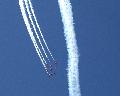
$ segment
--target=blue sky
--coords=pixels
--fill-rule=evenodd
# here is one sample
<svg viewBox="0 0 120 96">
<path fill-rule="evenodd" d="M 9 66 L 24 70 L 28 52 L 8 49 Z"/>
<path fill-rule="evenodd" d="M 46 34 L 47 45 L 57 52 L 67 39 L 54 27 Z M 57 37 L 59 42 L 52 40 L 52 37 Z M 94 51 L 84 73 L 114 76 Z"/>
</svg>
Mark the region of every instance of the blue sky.
<svg viewBox="0 0 120 96">
<path fill-rule="evenodd" d="M 0 3 L 0 31 L 1 29 L 0 36 L 0 96 L 68 96 L 67 73 L 66 69 L 67 67 L 67 51 L 63 32 L 63 28 L 62 24 L 58 5 L 56 0 L 32 0 L 32 1 L 37 18 L 43 34 L 48 45 L 51 51 L 56 59 L 58 63 L 55 76 L 53 79 L 49 79 L 45 72 L 40 60 L 37 55 L 31 40 L 29 36 L 20 11 L 18 3 L 18 0 L 2 0 Z M 80 83 L 82 96 L 120 96 L 119 88 L 120 84 L 120 73 L 119 69 L 120 65 L 120 43 L 119 45 L 120 37 L 119 39 L 120 33 L 120 10 L 119 12 L 120 6 L 120 0 L 71 0 L 73 8 L 75 27 L 77 41 L 79 49 L 80 57 L 79 67 L 80 77 Z"/>
</svg>

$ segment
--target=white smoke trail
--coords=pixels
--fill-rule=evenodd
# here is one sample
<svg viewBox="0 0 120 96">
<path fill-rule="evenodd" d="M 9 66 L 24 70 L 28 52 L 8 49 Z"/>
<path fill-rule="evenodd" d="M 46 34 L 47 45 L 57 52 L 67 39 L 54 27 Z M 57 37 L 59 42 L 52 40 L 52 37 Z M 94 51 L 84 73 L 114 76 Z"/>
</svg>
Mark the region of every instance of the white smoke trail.
<svg viewBox="0 0 120 96">
<path fill-rule="evenodd" d="M 43 61 L 42 57 L 41 56 L 42 53 L 41 52 L 37 44 L 34 36 L 32 30 L 30 26 L 29 19 L 27 17 L 27 13 L 26 15 L 24 4 L 24 0 L 19 0 L 19 4 L 23 18 L 26 26 L 29 34 L 34 46 L 39 57 L 44 67 L 47 74 L 50 75 L 44 62 Z"/>
<path fill-rule="evenodd" d="M 73 20 L 72 7 L 69 0 L 58 0 L 58 2 L 60 9 L 62 20 L 64 27 L 64 33 L 66 40 L 68 55 L 68 80 L 69 92 L 69 96 L 81 96 L 80 90 L 79 79 L 79 72 L 78 67 L 79 59 L 78 50 L 75 34 Z"/>
<path fill-rule="evenodd" d="M 26 7 L 28 15 L 29 15 L 29 18 L 34 30 L 38 40 L 40 44 L 45 55 L 48 60 L 49 61 L 50 61 L 46 53 L 41 41 L 37 32 L 36 29 L 35 25 L 32 19 L 32 15 L 30 11 L 29 5 L 28 4 L 28 0 L 24 0 L 25 2 Z M 42 54 L 41 55 L 45 63 L 47 64 Z"/>
<path fill-rule="evenodd" d="M 32 4 L 30 0 L 28 0 L 32 13 L 36 24 L 41 36 L 46 47 L 50 55 L 55 62 L 54 56 L 53 58 L 51 51 L 50 53 L 50 51 L 44 38 L 41 31 L 38 23 L 36 18 Z"/>
</svg>

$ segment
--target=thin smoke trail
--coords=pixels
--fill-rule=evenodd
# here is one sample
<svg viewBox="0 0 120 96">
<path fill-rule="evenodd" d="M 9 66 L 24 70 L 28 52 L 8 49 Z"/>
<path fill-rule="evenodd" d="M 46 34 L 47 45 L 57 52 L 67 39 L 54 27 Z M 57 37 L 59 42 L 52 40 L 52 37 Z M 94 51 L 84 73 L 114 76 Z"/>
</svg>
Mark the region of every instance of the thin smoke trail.
<svg viewBox="0 0 120 96">
<path fill-rule="evenodd" d="M 30 11 L 29 5 L 28 4 L 28 0 L 24 0 L 25 2 L 26 7 L 29 17 L 30 20 L 36 35 L 39 42 L 45 55 L 48 60 L 49 61 L 50 61 L 47 55 L 47 53 L 46 53 L 41 41 L 35 27 L 35 25 L 32 19 L 32 15 Z M 45 63 L 47 64 L 42 54 L 41 55 Z"/>
<path fill-rule="evenodd" d="M 55 62 L 54 56 L 53 58 L 51 51 L 50 53 L 50 51 L 44 38 L 41 31 L 38 23 L 36 18 L 32 4 L 30 0 L 28 0 L 32 13 L 36 24 L 41 36 L 46 47 L 50 55 Z"/>
<path fill-rule="evenodd" d="M 28 5 L 27 7 L 25 0 L 23 1 L 24 3 L 24 10 L 25 8 L 27 12 L 29 16 L 29 18 L 28 19 L 30 18 L 31 23 L 32 21 L 30 17 L 31 14 L 30 13 L 28 9 Z M 42 60 L 46 63 L 45 59 L 44 58 L 40 49 L 37 44 L 38 43 L 36 43 L 38 51 L 39 51 L 40 55 Z M 32 25 L 33 27 L 33 22 Z M 29 24 L 31 24 L 30 22 Z M 28 20 L 28 21 L 29 21 L 30 20 Z M 32 34 L 33 34 L 33 33 L 32 32 Z M 35 38 L 35 37 L 34 36 L 34 38 Z"/>
<path fill-rule="evenodd" d="M 24 4 L 24 0 L 19 0 L 19 4 L 23 18 L 26 26 L 29 34 L 34 46 L 39 57 L 44 67 L 47 74 L 49 74 L 47 70 L 47 68 L 44 62 L 43 63 L 43 59 L 42 59 L 40 50 L 37 44 L 34 36 L 32 30 L 30 26 L 29 19 L 27 17 L 27 13 L 26 15 Z"/>
<path fill-rule="evenodd" d="M 75 35 L 73 20 L 72 6 L 71 5 L 69 0 L 58 0 L 58 2 L 60 9 L 62 20 L 64 27 L 64 33 L 66 40 L 68 55 L 68 82 L 69 92 L 69 96 L 81 96 L 80 90 L 79 79 L 79 73 L 78 66 L 79 60 L 78 49 L 76 40 Z"/>
</svg>

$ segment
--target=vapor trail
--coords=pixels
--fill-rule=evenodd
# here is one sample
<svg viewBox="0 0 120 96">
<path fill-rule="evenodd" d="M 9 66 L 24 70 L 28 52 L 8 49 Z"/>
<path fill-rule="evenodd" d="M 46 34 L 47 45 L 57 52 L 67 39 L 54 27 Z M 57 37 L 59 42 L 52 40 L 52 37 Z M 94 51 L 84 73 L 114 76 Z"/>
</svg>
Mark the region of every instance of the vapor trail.
<svg viewBox="0 0 120 96">
<path fill-rule="evenodd" d="M 78 50 L 77 43 L 75 35 L 74 25 L 73 22 L 73 18 L 72 7 L 69 0 L 58 0 L 58 2 L 60 9 L 62 20 L 64 27 L 64 33 L 66 41 L 68 54 L 68 80 L 69 92 L 69 96 L 81 96 L 80 90 L 79 79 L 79 72 L 78 67 L 79 59 Z"/>
<path fill-rule="evenodd" d="M 23 18 L 26 26 L 29 34 L 34 46 L 39 57 L 44 67 L 47 74 L 49 74 L 49 73 L 45 64 L 41 56 L 42 53 L 41 52 L 38 46 L 34 36 L 33 33 L 33 32 L 30 25 L 29 20 L 27 17 L 27 16 L 25 9 L 24 5 L 25 6 L 24 4 L 24 0 L 19 0 L 19 4 Z"/>
</svg>

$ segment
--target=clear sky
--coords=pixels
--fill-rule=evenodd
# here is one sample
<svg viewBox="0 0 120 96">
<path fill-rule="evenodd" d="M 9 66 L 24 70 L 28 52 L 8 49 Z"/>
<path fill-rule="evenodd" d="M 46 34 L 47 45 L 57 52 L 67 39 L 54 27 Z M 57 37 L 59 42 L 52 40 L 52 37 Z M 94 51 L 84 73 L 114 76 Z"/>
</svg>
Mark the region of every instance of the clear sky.
<svg viewBox="0 0 120 96">
<path fill-rule="evenodd" d="M 58 5 L 57 0 L 32 0 L 32 1 L 37 18 L 43 34 L 48 45 L 53 55 L 58 62 L 56 72 L 56 74 L 53 79 L 48 78 L 40 61 L 37 55 L 31 40 L 29 36 L 21 14 L 18 3 L 18 0 L 1 0 L 0 3 L 0 63 L 0 96 L 68 96 L 67 73 L 67 53 L 65 41 L 63 31 L 63 27 L 60 14 Z M 120 91 L 119 93 L 120 85 L 120 70 L 119 72 L 120 64 L 120 43 L 119 45 L 120 37 L 119 39 L 120 33 L 120 1 L 118 0 L 71 0 L 73 8 L 75 28 L 77 40 L 80 56 L 79 68 L 80 76 L 80 83 L 82 96 L 120 96 Z"/>
</svg>

